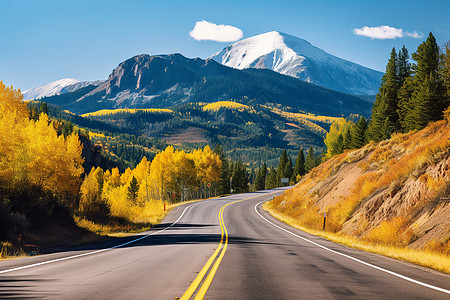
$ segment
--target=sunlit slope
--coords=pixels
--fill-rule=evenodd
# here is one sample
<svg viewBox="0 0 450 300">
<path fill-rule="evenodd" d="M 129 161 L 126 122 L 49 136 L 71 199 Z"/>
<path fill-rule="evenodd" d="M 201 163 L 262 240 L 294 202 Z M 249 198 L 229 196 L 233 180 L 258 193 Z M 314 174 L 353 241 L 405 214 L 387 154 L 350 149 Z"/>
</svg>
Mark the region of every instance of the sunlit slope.
<svg viewBox="0 0 450 300">
<path fill-rule="evenodd" d="M 152 109 L 105 109 L 89 113 L 84 114 L 80 115 L 83 117 L 98 116 L 110 115 L 112 114 L 123 113 L 130 113 L 130 114 L 138 112 L 165 113 L 172 113 L 173 111 L 169 109 L 156 109 L 150 108 Z"/>
<path fill-rule="evenodd" d="M 448 255 L 450 247 L 450 207 L 447 203 L 450 191 L 450 127 L 448 121 L 440 121 L 430 125 L 421 131 L 395 135 L 391 139 L 378 143 L 371 143 L 360 149 L 346 152 L 333 158 L 314 169 L 293 188 L 274 200 L 271 207 L 283 216 L 295 218 L 304 227 L 314 229 L 323 229 L 323 214 L 327 212 L 326 230 L 332 232 L 357 238 L 364 241 L 433 251 Z"/>
<path fill-rule="evenodd" d="M 203 110 L 208 111 L 217 111 L 220 109 L 229 109 L 243 111 L 249 111 L 252 109 L 248 106 L 237 102 L 229 101 L 220 101 L 216 102 L 210 103 L 203 106 Z"/>
</svg>

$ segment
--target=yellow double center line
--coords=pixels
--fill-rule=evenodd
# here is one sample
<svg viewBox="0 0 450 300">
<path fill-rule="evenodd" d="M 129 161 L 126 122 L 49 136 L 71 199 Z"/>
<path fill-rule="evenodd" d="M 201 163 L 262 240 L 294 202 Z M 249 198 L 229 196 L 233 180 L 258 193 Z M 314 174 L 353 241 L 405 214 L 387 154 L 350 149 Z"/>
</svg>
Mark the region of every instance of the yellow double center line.
<svg viewBox="0 0 450 300">
<path fill-rule="evenodd" d="M 223 211 L 228 205 L 248 199 L 243 199 L 232 202 L 222 206 L 219 212 L 219 222 L 221 229 L 221 239 L 219 244 L 216 250 L 204 266 L 195 279 L 186 291 L 181 298 L 181 300 L 188 300 L 194 293 L 197 289 L 210 267 L 219 253 L 220 255 L 215 262 L 207 277 L 200 288 L 194 300 L 203 299 L 210 285 L 225 254 L 227 248 L 228 242 L 228 233 L 223 220 Z M 220 253 L 221 249 L 223 251 Z"/>
<path fill-rule="evenodd" d="M 232 204 L 246 200 L 248 200 L 262 196 L 260 195 L 253 197 L 249 198 L 235 201 L 222 206 L 219 212 L 219 222 L 221 229 L 221 239 L 219 244 L 217 248 L 213 254 L 206 263 L 195 279 L 180 299 L 181 300 L 188 300 L 195 292 L 212 264 L 219 253 L 220 255 L 215 262 L 209 273 L 207 277 L 198 291 L 196 296 L 195 296 L 194 300 L 199 300 L 203 299 L 208 289 L 211 284 L 213 279 L 224 256 L 227 249 L 228 243 L 228 233 L 225 225 L 223 219 L 223 212 L 226 207 Z M 271 195 L 276 193 L 271 193 Z M 221 249 L 223 251 L 220 253 Z"/>
</svg>

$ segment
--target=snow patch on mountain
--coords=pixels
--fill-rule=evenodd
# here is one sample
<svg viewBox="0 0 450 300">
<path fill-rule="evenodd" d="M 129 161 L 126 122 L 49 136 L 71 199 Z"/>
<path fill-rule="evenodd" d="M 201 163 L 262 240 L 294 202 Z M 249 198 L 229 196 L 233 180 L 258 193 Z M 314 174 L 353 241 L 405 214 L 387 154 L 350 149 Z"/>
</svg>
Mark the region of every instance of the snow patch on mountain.
<svg viewBox="0 0 450 300">
<path fill-rule="evenodd" d="M 352 94 L 376 94 L 378 90 L 383 73 L 334 56 L 312 45 L 305 40 L 300 38 L 276 31 L 273 31 L 242 40 L 232 44 L 210 57 L 220 63 L 227 66 L 239 69 L 252 68 L 263 68 L 268 69 L 325 87 Z"/>
<path fill-rule="evenodd" d="M 23 100 L 29 100 L 38 99 L 51 96 L 58 95 L 74 91 L 89 85 L 93 85 L 97 86 L 104 82 L 100 80 L 94 81 L 80 81 L 75 79 L 69 78 L 64 78 L 35 88 L 29 89 L 23 92 Z"/>
</svg>

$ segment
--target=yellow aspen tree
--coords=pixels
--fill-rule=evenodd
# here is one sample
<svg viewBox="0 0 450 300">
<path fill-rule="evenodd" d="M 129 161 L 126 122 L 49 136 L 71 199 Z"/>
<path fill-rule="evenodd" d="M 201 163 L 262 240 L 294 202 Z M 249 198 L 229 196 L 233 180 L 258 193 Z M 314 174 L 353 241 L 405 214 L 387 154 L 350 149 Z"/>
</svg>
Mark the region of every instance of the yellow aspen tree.
<svg viewBox="0 0 450 300">
<path fill-rule="evenodd" d="M 4 180 L 18 180 L 26 178 L 26 171 L 29 158 L 27 152 L 26 141 L 24 137 L 24 132 L 29 123 L 26 105 L 22 101 L 22 95 L 19 90 L 15 90 L 11 87 L 6 87 L 0 80 L 0 128 L 3 128 L 0 132 L 0 177 Z"/>
<path fill-rule="evenodd" d="M 102 198 L 103 176 L 103 171 L 100 167 L 95 168 L 93 167 L 90 172 L 86 177 L 83 182 L 81 186 L 80 191 L 81 196 L 79 206 L 79 210 L 82 214 L 91 219 L 97 219 L 104 218 L 109 214 L 107 205 Z"/>
</svg>

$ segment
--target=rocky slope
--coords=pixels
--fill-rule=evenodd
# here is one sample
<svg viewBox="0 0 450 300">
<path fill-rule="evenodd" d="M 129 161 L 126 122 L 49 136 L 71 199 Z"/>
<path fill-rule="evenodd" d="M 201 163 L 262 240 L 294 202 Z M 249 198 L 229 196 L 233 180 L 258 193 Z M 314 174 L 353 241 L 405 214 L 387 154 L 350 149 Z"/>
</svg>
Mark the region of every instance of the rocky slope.
<svg viewBox="0 0 450 300">
<path fill-rule="evenodd" d="M 435 251 L 445 254 L 450 254 L 450 207 L 449 203 L 450 191 L 450 127 L 447 120 L 431 124 L 422 131 L 396 135 L 391 139 L 380 143 L 371 143 L 360 149 L 347 152 L 333 158 L 314 169 L 299 182 L 294 188 L 275 200 L 273 204 L 275 209 L 282 214 L 295 218 L 308 228 L 322 229 L 323 213 L 327 212 L 327 225 L 326 230 L 359 238 L 371 242 Z"/>
<path fill-rule="evenodd" d="M 373 95 L 377 93 L 383 73 L 334 56 L 312 45 L 304 39 L 276 31 L 272 31 L 236 42 L 210 57 L 224 65 L 238 69 L 255 68 L 268 69 L 328 88 L 347 93 L 363 95 Z"/>
</svg>

